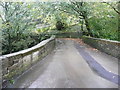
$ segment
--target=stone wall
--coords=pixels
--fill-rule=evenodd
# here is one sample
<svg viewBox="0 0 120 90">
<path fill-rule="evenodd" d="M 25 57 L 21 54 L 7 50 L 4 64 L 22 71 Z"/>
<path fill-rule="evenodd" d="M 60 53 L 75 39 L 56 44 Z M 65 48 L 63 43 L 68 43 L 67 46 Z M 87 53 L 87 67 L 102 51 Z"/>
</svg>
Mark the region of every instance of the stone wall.
<svg viewBox="0 0 120 90">
<path fill-rule="evenodd" d="M 85 36 L 82 38 L 84 42 L 90 45 L 95 48 L 99 49 L 101 51 L 106 53 L 115 57 L 120 58 L 120 42 L 116 41 L 109 40 L 96 38 L 88 37 Z"/>
<path fill-rule="evenodd" d="M 54 35 L 58 38 L 81 38 L 82 36 L 82 32 L 63 32 L 61 33 L 57 33 Z"/>
<path fill-rule="evenodd" d="M 52 37 L 48 39 L 41 42 L 35 46 L 31 48 L 24 50 L 14 53 L 6 55 L 0 56 L 0 60 L 2 61 L 2 77 L 3 87 L 6 87 L 7 84 L 13 81 L 11 80 L 14 79 L 16 77 L 17 77 L 32 66 L 34 64 L 38 61 L 39 61 L 49 53 L 52 51 L 55 45 L 55 38 L 53 35 Z"/>
<path fill-rule="evenodd" d="M 57 38 L 81 38 L 82 36 L 82 32 L 53 32 L 49 33 L 42 33 L 42 35 L 46 36 L 50 37 L 48 36 L 55 35 L 56 37 Z"/>
</svg>

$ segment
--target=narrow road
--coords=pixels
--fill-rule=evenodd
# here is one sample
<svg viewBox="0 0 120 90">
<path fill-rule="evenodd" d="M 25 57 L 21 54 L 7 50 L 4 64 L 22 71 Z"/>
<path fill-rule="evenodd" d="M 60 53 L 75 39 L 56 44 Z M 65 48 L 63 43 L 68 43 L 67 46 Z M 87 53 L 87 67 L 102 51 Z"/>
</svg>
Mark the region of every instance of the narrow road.
<svg viewBox="0 0 120 90">
<path fill-rule="evenodd" d="M 9 88 L 118 88 L 118 84 L 111 79 L 110 75 L 117 75 L 118 73 L 118 60 L 115 58 L 99 51 L 92 50 L 88 49 L 88 47 L 82 45 L 78 46 L 76 45 L 78 45 L 75 41 L 71 40 L 67 40 L 59 39 L 58 38 L 57 43 L 58 41 L 56 49 L 49 55 L 35 65 L 28 71 L 22 75 L 17 79 L 16 79 L 14 84 L 9 86 Z M 98 67 L 94 67 L 94 63 L 92 69 L 91 66 L 92 64 L 89 63 L 85 57 L 85 53 L 81 53 L 83 52 L 82 49 L 80 49 L 77 47 L 84 48 L 84 51 L 88 53 L 90 56 L 90 58 L 92 58 L 96 60 Z M 96 71 L 95 70 L 94 68 L 98 68 L 100 67 L 105 68 L 105 74 L 108 70 L 108 78 L 105 77 L 103 72 L 102 74 Z M 117 77 L 115 76 L 114 76 L 113 79 Z M 109 78 L 110 76 L 110 80 Z"/>
</svg>

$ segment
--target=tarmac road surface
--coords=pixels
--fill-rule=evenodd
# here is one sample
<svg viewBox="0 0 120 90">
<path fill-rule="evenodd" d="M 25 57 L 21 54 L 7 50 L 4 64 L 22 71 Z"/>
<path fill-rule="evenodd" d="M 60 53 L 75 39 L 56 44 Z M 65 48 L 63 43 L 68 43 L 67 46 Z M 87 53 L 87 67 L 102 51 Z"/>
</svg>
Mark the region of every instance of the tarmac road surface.
<svg viewBox="0 0 120 90">
<path fill-rule="evenodd" d="M 117 74 L 118 74 L 118 60 L 115 58 L 99 51 L 97 53 L 96 51 L 87 49 L 87 47 L 82 45 L 78 46 L 78 44 L 74 41 L 70 40 L 58 39 L 57 42 L 56 49 L 50 54 L 40 61 L 17 79 L 16 79 L 14 84 L 7 87 L 12 88 L 118 88 L 118 86 L 117 81 L 111 79 L 112 77 L 109 75 L 116 75 L 116 76 L 113 77 L 113 79 L 116 78 Z M 96 60 L 92 62 L 96 62 L 93 64 L 91 64 L 92 61 L 86 60 L 90 58 Z M 103 70 L 105 72 L 101 72 L 102 69 L 105 69 L 105 71 Z M 89 57 L 85 58 L 87 57 L 84 55 L 89 55 Z M 106 76 L 103 75 L 107 72 Z M 79 48 L 84 48 L 84 50 L 82 49 Z M 95 66 L 98 65 L 97 67 Z"/>
</svg>

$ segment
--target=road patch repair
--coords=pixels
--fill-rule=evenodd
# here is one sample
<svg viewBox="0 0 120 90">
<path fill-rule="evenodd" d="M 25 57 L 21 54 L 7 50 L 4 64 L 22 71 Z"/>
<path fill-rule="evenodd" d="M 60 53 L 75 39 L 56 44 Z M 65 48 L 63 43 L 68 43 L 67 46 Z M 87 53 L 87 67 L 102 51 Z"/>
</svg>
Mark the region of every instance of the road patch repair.
<svg viewBox="0 0 120 90">
<path fill-rule="evenodd" d="M 120 81 L 120 76 L 111 72 L 108 71 L 100 64 L 91 56 L 90 57 L 89 53 L 85 52 L 84 48 L 82 46 L 81 48 L 79 44 L 75 44 L 75 45 L 77 49 L 80 53 L 80 54 L 86 61 L 89 65 L 91 69 L 93 69 L 97 74 L 106 79 L 110 81 L 120 85 L 120 82 L 117 81 Z"/>
</svg>

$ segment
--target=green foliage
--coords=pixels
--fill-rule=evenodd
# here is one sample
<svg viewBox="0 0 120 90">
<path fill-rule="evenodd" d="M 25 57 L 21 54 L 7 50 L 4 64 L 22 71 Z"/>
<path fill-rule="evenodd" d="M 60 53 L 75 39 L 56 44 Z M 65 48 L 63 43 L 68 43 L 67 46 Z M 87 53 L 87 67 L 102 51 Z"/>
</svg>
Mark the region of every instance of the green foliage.
<svg viewBox="0 0 120 90">
<path fill-rule="evenodd" d="M 84 23 L 80 22 L 82 26 L 81 25 L 81 30 L 85 24 L 86 25 L 86 29 L 83 29 L 83 31 L 85 35 L 88 34 L 95 37 L 99 38 L 103 38 L 107 39 L 116 40 L 120 41 L 120 39 L 118 37 L 118 14 L 120 14 L 119 10 L 117 8 L 117 4 L 119 3 L 115 2 L 107 3 L 103 3 L 97 2 L 99 3 L 92 2 L 94 3 L 80 2 L 72 1 L 69 3 L 61 3 L 61 8 L 60 10 L 67 13 L 74 15 L 80 19 L 79 21 L 84 21 L 82 22 Z M 86 30 L 87 28 L 87 32 Z M 82 19 L 84 20 L 81 20 Z"/>
<path fill-rule="evenodd" d="M 93 6 L 93 16 L 92 14 L 91 18 L 89 18 L 90 27 L 92 30 L 93 35 L 94 33 L 94 37 L 101 38 L 109 39 L 114 40 L 119 40 L 118 35 L 118 16 L 116 12 L 111 8 L 110 7 L 110 6 L 105 3 L 95 3 L 91 6 Z"/>
<path fill-rule="evenodd" d="M 12 84 L 14 84 L 15 81 L 14 80 L 10 80 L 8 81 Z"/>
<path fill-rule="evenodd" d="M 79 2 L 73 1 L 69 0 L 71 1 L 69 3 L 65 2 L 41 2 L 35 3 L 15 2 L 0 2 L 1 10 L 2 14 L 0 14 L 0 18 L 2 21 L 2 29 L 1 27 L 2 34 L 2 38 L 1 36 L 2 42 L 2 53 L 5 54 L 11 53 L 31 47 L 36 44 L 45 39 L 49 37 L 50 36 L 45 36 L 46 33 L 55 32 L 65 32 L 70 30 L 75 31 L 76 31 L 75 27 L 71 29 L 65 29 L 75 24 L 78 24 L 82 26 L 77 27 L 77 31 L 81 30 L 83 32 L 87 35 L 93 36 L 98 38 L 102 38 L 120 41 L 118 37 L 118 16 L 119 12 L 117 9 L 117 5 L 118 3 L 99 3 Z M 37 24 L 38 25 L 43 25 L 43 29 L 42 27 L 37 28 Z M 56 28 L 59 30 L 61 31 L 57 31 Z M 44 26 L 48 26 L 49 27 L 44 27 Z M 39 34 L 35 34 L 35 32 L 37 33 Z"/>
<path fill-rule="evenodd" d="M 57 30 L 62 30 L 68 25 L 64 25 L 66 24 L 60 21 L 58 21 L 57 20 L 56 25 Z"/>
<path fill-rule="evenodd" d="M 33 8 L 35 8 L 33 4 L 20 2 L 0 2 L 2 6 L 3 10 L 3 14 L 1 15 L 2 21 L 3 19 L 2 24 L 2 54 L 7 54 L 15 52 L 21 50 L 28 48 L 38 43 L 44 38 L 45 38 L 44 36 L 40 37 L 38 35 L 39 40 L 37 40 L 30 36 L 32 35 L 31 33 L 34 28 L 35 28 L 36 24 L 38 24 L 38 22 L 42 22 L 41 21 L 34 17 L 33 16 L 33 11 L 35 12 Z M 38 20 L 35 20 L 36 19 Z"/>
</svg>

